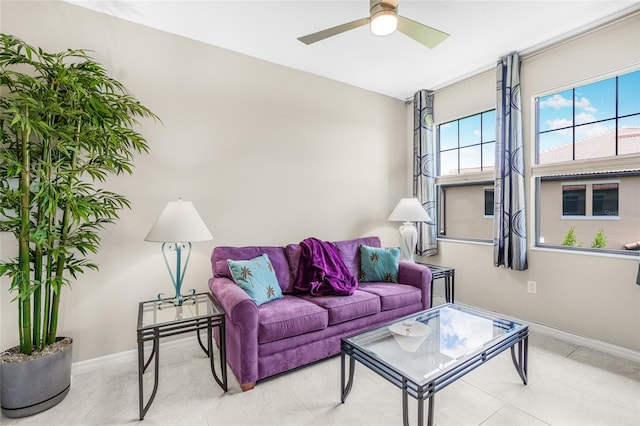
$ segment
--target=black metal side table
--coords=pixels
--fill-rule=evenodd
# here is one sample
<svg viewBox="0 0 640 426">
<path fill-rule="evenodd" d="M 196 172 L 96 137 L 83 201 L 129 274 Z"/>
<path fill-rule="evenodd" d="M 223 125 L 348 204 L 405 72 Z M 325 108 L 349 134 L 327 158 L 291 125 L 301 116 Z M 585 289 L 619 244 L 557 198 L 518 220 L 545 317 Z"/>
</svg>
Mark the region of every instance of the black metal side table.
<svg viewBox="0 0 640 426">
<path fill-rule="evenodd" d="M 430 299 L 431 297 L 431 307 L 433 307 L 433 284 L 436 279 L 444 278 L 445 282 L 445 299 L 447 303 L 454 303 L 454 276 L 455 272 L 454 268 L 417 262 L 430 268 L 432 273 L 431 286 Z"/>
<path fill-rule="evenodd" d="M 225 337 L 225 316 L 223 311 L 215 302 L 209 293 L 200 293 L 184 301 L 181 306 L 177 306 L 173 303 L 175 299 L 155 300 L 140 302 L 139 306 L 137 331 L 138 357 L 139 405 L 140 420 L 143 420 L 157 393 L 159 376 L 159 344 L 161 338 L 196 331 L 199 345 L 209 358 L 211 370 L 214 378 L 224 391 L 227 391 L 226 344 Z M 154 386 L 148 401 L 144 403 L 143 375 L 154 358 Z M 216 372 L 213 353 L 213 327 L 219 328 L 219 343 L 221 378 Z M 146 341 L 153 341 L 152 351 L 149 357 L 145 362 L 144 345 Z M 200 337 L 200 330 L 207 330 L 207 342 L 205 347 Z"/>
</svg>

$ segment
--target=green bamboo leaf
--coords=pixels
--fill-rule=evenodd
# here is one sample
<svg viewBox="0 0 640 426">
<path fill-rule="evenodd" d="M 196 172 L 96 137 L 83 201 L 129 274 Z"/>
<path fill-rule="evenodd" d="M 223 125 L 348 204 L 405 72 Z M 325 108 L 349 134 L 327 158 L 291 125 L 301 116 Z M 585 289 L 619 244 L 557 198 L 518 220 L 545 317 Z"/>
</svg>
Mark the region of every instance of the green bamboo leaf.
<svg viewBox="0 0 640 426">
<path fill-rule="evenodd" d="M 72 49 L 51 53 L 35 48 L 12 36 L 0 34 L 0 88 L 3 94 L 0 101 L 0 230 L 11 232 L 20 240 L 20 257 L 0 263 L 0 275 L 11 278 L 10 290 L 17 293 L 16 299 L 20 304 L 20 334 L 22 351 L 30 351 L 32 342 L 55 341 L 61 287 L 70 285 L 73 278 L 87 270 L 97 270 L 97 266 L 87 257 L 98 252 L 102 229 L 118 220 L 118 210 L 131 207 L 126 197 L 104 190 L 96 185 L 114 175 L 133 172 L 135 153 L 148 152 L 149 148 L 144 137 L 132 128 L 139 125 L 138 117 L 160 119 L 129 94 L 121 83 L 110 77 L 105 69 L 91 58 L 89 51 Z M 35 295 L 36 305 L 44 292 L 44 323 L 40 324 L 40 315 L 31 315 L 30 296 Z M 22 176 L 21 185 L 10 186 L 9 182 Z M 29 337 L 32 319 L 35 333 L 33 340 Z"/>
</svg>

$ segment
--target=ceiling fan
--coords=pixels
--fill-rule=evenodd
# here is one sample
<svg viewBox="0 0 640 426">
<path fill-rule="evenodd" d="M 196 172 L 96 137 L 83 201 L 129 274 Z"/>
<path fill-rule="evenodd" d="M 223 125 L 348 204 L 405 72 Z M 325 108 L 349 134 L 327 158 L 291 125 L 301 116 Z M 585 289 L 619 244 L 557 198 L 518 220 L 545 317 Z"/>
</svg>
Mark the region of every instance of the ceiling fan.
<svg viewBox="0 0 640 426">
<path fill-rule="evenodd" d="M 370 0 L 370 17 L 364 18 L 330 28 L 300 37 L 297 39 L 308 45 L 339 34 L 365 25 L 369 23 L 373 34 L 381 36 L 390 34 L 397 30 L 420 43 L 429 48 L 434 48 L 450 35 L 405 17 L 398 15 L 398 4 L 399 0 Z"/>
</svg>

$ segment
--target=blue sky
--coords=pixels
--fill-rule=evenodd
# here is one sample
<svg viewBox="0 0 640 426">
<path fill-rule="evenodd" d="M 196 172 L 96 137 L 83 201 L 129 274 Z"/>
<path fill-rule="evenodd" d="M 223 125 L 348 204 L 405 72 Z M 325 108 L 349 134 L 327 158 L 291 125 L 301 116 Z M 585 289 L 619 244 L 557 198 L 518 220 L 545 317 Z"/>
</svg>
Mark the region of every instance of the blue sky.
<svg viewBox="0 0 640 426">
<path fill-rule="evenodd" d="M 572 101 L 572 89 L 539 98 L 539 128 L 541 132 L 552 130 L 551 133 L 540 135 L 540 150 L 544 151 L 556 146 L 572 142 L 572 130 L 566 128 L 576 124 L 576 141 L 603 134 L 614 129 L 616 124 L 616 77 L 577 87 Z M 640 114 L 640 70 L 622 75 L 618 79 L 618 95 L 619 109 L 618 116 L 623 116 L 631 114 Z M 640 127 L 640 115 L 619 120 L 619 127 Z M 575 102 L 575 115 L 572 109 Z"/>
<path fill-rule="evenodd" d="M 454 149 L 453 151 L 445 152 L 440 155 L 441 175 L 457 174 L 458 162 L 458 151 L 453 148 L 458 148 L 458 134 L 459 138 L 460 169 L 480 168 L 481 161 L 484 170 L 492 168 L 495 162 L 495 109 L 484 113 L 475 115 L 440 125 L 440 150 Z"/>
</svg>

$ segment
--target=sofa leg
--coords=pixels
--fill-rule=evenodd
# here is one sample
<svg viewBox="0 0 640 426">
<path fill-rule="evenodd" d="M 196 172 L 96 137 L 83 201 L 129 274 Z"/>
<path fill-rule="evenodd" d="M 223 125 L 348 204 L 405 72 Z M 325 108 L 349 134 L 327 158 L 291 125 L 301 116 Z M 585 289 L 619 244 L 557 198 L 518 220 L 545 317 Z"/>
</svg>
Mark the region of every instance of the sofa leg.
<svg viewBox="0 0 640 426">
<path fill-rule="evenodd" d="M 241 384 L 240 386 L 243 392 L 245 392 L 254 389 L 256 383 L 254 382 L 249 382 L 251 383 Z"/>
</svg>

